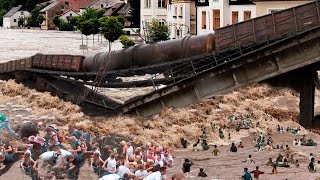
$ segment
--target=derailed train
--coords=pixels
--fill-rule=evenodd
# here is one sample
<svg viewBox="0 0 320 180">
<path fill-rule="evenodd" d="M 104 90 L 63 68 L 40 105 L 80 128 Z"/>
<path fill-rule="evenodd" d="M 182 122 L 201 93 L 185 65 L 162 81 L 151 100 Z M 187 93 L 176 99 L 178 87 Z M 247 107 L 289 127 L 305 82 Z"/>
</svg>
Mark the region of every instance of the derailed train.
<svg viewBox="0 0 320 180">
<path fill-rule="evenodd" d="M 105 53 L 99 53 L 94 56 L 90 56 L 85 58 L 83 63 L 83 67 L 84 71 L 98 71 L 102 65 L 106 65 L 108 70 L 113 70 L 126 69 L 134 67 L 138 67 L 171 61 L 200 54 L 208 53 L 213 51 L 215 46 L 214 35 L 212 34 L 205 34 L 207 35 L 193 36 L 188 36 L 181 39 L 167 41 L 151 44 L 140 45 L 121 50 L 118 50 L 111 54 Z"/>
<path fill-rule="evenodd" d="M 48 55 L 38 54 L 31 57 L 0 64 L 0 73 L 4 73 L 31 68 L 36 68 L 63 71 L 90 72 L 95 72 L 105 65 L 107 71 L 126 69 L 177 60 L 183 58 L 206 53 L 218 50 L 238 47 L 242 47 L 269 40 L 275 38 L 282 38 L 288 35 L 320 26 L 320 1 L 318 0 L 313 2 L 278 12 L 263 16 L 215 30 L 214 34 L 210 34 L 195 36 L 190 36 L 175 40 L 167 41 L 151 44 L 136 46 L 121 50 L 117 50 L 111 54 L 105 53 L 100 53 L 93 56 L 83 57 L 85 56 L 59 55 Z"/>
<path fill-rule="evenodd" d="M 37 68 L 54 70 L 84 72 L 98 72 L 101 66 L 106 65 L 106 70 L 110 71 L 115 70 L 126 69 L 134 67 L 138 67 L 176 60 L 182 58 L 210 52 L 214 50 L 214 34 L 205 34 L 207 35 L 193 36 L 188 36 L 180 39 L 169 41 L 165 41 L 157 43 L 140 45 L 127 48 L 128 49 L 117 50 L 109 54 L 105 52 L 96 54 L 97 55 L 84 57 L 85 56 L 61 55 L 51 55 L 37 54 L 31 57 L 2 64 L 0 64 L 0 72 L 8 72 L 14 70 L 19 70 L 24 68 Z"/>
</svg>

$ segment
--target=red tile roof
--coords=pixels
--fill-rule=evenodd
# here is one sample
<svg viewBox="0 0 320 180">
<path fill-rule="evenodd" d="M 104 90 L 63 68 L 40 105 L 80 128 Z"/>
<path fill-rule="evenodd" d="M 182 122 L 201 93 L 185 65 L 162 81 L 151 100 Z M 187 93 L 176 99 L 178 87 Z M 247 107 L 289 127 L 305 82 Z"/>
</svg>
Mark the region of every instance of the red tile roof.
<svg viewBox="0 0 320 180">
<path fill-rule="evenodd" d="M 70 7 L 77 12 L 79 12 L 81 7 L 85 6 L 93 1 L 91 0 L 61 0 L 66 3 L 67 2 Z"/>
<path fill-rule="evenodd" d="M 122 8 L 122 5 L 123 7 L 125 3 L 124 2 L 122 3 L 116 3 L 109 9 L 105 12 L 103 16 L 111 16 L 116 12 Z"/>
</svg>

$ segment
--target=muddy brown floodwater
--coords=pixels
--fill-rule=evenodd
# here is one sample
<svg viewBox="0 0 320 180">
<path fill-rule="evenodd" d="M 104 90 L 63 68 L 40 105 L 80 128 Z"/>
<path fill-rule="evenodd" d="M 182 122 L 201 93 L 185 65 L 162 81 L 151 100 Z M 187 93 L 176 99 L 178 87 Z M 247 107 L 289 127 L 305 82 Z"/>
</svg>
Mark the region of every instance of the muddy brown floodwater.
<svg viewBox="0 0 320 180">
<path fill-rule="evenodd" d="M 124 136 L 136 137 L 143 143 L 154 142 L 166 146 L 174 147 L 174 167 L 168 171 L 168 175 L 171 175 L 173 171 L 181 171 L 182 163 L 184 158 L 190 158 L 194 163 L 191 173 L 186 174 L 186 179 L 200 179 L 196 176 L 200 167 L 203 167 L 209 176 L 207 179 L 237 179 L 242 173 L 244 167 L 248 167 L 251 171 L 257 164 L 266 174 L 260 176 L 265 179 L 300 179 L 296 177 L 302 175 L 308 179 L 315 179 L 320 173 L 308 173 L 306 159 L 297 155 L 303 161 L 300 168 L 291 167 L 287 169 L 283 168 L 279 168 L 279 175 L 271 175 L 271 168 L 264 165 L 269 157 L 275 158 L 279 152 L 275 150 L 271 152 L 262 151 L 256 152 L 252 140 L 252 133 L 265 132 L 267 128 L 271 132 L 275 132 L 276 125 L 298 128 L 299 126 L 296 122 L 298 115 L 298 96 L 294 91 L 287 89 L 273 89 L 265 85 L 255 85 L 238 90 L 226 95 L 219 95 L 200 103 L 184 108 L 162 110 L 162 114 L 156 115 L 149 119 L 143 119 L 131 116 L 123 115 L 112 117 L 90 117 L 83 114 L 78 106 L 69 103 L 52 96 L 48 93 L 41 93 L 27 88 L 11 80 L 9 81 L 4 81 L 0 83 L 0 110 L 8 115 L 10 119 L 15 125 L 31 121 L 39 123 L 50 124 L 56 124 L 62 131 L 66 133 L 69 124 L 71 124 L 82 130 L 92 132 L 100 132 L 106 134 L 116 134 Z M 218 157 L 214 157 L 211 153 L 211 149 L 207 152 L 193 152 L 189 150 L 192 144 L 201 134 L 201 126 L 207 127 L 207 140 L 210 145 L 218 144 L 221 153 Z M 248 130 L 235 131 L 234 126 L 227 118 L 231 115 L 245 115 L 251 112 L 257 117 L 252 123 L 260 122 L 260 128 L 252 128 Z M 287 143 L 291 146 L 293 151 L 306 156 L 312 151 L 319 158 L 318 147 L 292 147 L 292 141 L 295 136 L 288 134 L 276 134 L 272 135 L 275 143 Z M 224 129 L 225 139 L 220 139 L 217 132 L 210 131 L 210 121 L 220 126 L 226 125 L 227 129 Z M 228 151 L 230 142 L 239 142 L 244 141 L 245 148 L 239 150 L 237 154 L 232 154 Z M 251 165 L 240 162 L 248 157 L 251 153 L 256 163 Z M 182 149 L 180 143 L 181 136 L 190 142 L 188 149 Z M 83 166 L 82 179 L 91 176 L 86 172 L 91 170 Z M 320 142 L 320 137 L 315 134 L 309 134 L 318 142 Z M 226 137 L 229 132 L 231 135 L 231 140 Z M 309 135 L 307 129 L 301 132 Z M 266 116 L 266 112 L 271 115 Z M 317 111 L 319 108 L 316 103 Z M 10 176 L 10 172 L 6 175 Z"/>
<path fill-rule="evenodd" d="M 208 151 L 199 151 L 190 153 L 190 149 L 182 149 L 176 150 L 174 154 L 175 156 L 174 168 L 169 171 L 181 171 L 182 164 L 185 158 L 189 158 L 194 164 L 191 168 L 191 172 L 185 174 L 187 179 L 201 179 L 205 180 L 220 179 L 228 180 L 239 179 L 243 174 L 243 170 L 246 166 L 250 171 L 255 170 L 255 166 L 259 166 L 261 171 L 265 172 L 265 174 L 260 175 L 259 179 L 268 180 L 293 180 L 297 179 L 314 180 L 320 177 L 320 172 L 313 173 L 309 173 L 308 169 L 309 155 L 312 152 L 315 156 L 316 161 L 320 159 L 319 146 L 293 146 L 292 141 L 296 138 L 302 137 L 302 135 L 293 135 L 290 133 L 286 133 L 282 134 L 275 134 L 271 135 L 275 145 L 288 144 L 290 148 L 289 152 L 276 149 L 271 151 L 262 150 L 257 152 L 257 148 L 254 148 L 253 138 L 252 136 L 241 139 L 245 147 L 243 149 L 239 147 L 237 153 L 229 152 L 230 146 L 222 146 L 218 147 L 221 153 L 216 157 L 211 153 L 213 148 L 212 145 Z M 278 167 L 277 169 L 279 173 L 275 175 L 271 174 L 272 170 L 272 166 L 266 166 L 266 163 L 271 156 L 274 161 L 278 156 L 280 152 L 284 156 L 294 154 L 294 159 L 298 159 L 300 163 L 300 167 L 296 167 L 291 163 L 289 168 Z M 204 168 L 205 172 L 208 174 L 208 178 L 201 178 L 197 177 L 200 168 Z M 320 135 L 311 133 L 306 136 L 308 137 L 312 137 L 315 141 L 320 142 Z M 255 164 L 243 163 L 247 158 L 250 153 L 252 155 L 252 159 L 256 162 Z"/>
</svg>

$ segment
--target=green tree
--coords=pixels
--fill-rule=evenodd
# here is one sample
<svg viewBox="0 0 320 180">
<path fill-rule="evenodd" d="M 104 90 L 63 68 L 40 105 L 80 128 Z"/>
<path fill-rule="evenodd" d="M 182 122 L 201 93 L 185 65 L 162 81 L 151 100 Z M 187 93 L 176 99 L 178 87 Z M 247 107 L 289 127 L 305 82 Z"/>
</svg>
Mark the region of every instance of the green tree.
<svg viewBox="0 0 320 180">
<path fill-rule="evenodd" d="M 100 22 L 101 26 L 101 32 L 105 38 L 109 41 L 109 51 L 111 51 L 111 43 L 118 39 L 122 34 L 124 34 L 123 30 L 124 26 L 124 18 L 120 16 L 109 16 L 111 17 L 106 17 L 102 18 Z"/>
<path fill-rule="evenodd" d="M 92 27 L 93 41 L 93 47 L 94 45 L 94 36 L 100 32 L 100 23 L 98 19 L 91 19 L 92 23 Z"/>
<path fill-rule="evenodd" d="M 54 25 L 57 27 L 59 27 L 61 21 L 62 21 L 59 16 L 55 15 L 57 16 L 54 16 L 53 20 L 52 20 Z"/>
<path fill-rule="evenodd" d="M 42 24 L 45 19 L 43 15 L 40 15 L 38 16 L 36 21 L 40 24 Z"/>
<path fill-rule="evenodd" d="M 62 20 L 59 22 L 59 31 L 73 31 L 73 27 L 69 24 Z"/>
<path fill-rule="evenodd" d="M 1 10 L 0 8 L 0 26 L 3 26 L 3 16 L 8 12 L 4 9 Z"/>
<path fill-rule="evenodd" d="M 69 23 L 72 27 L 73 26 L 74 29 L 78 28 L 79 24 L 79 16 L 71 16 L 69 19 Z"/>
<path fill-rule="evenodd" d="M 123 46 L 123 48 L 127 48 L 135 45 L 134 41 L 130 39 L 126 36 L 125 35 L 121 35 L 119 38 L 119 39 Z"/>
<path fill-rule="evenodd" d="M 147 28 L 147 32 L 148 40 L 151 42 L 155 42 L 168 40 L 170 35 L 170 32 L 168 24 L 162 23 L 157 19 L 152 19 L 151 22 L 148 23 Z"/>
<path fill-rule="evenodd" d="M 87 40 L 87 36 L 91 35 L 92 33 L 92 22 L 89 18 L 88 20 L 80 22 L 79 25 L 79 30 L 80 30 L 82 34 L 86 36 L 86 38 Z M 87 43 L 88 45 L 88 42 Z"/>
<path fill-rule="evenodd" d="M 14 0 L 0 0 L 0 10 L 4 10 L 9 11 L 16 3 L 16 1 Z"/>
<path fill-rule="evenodd" d="M 27 22 L 28 26 L 35 27 L 39 27 L 42 22 L 43 22 L 44 18 L 39 12 L 41 9 L 41 7 L 37 7 L 31 11 L 31 16 L 28 17 Z M 38 20 L 42 20 L 41 22 Z M 38 17 L 41 16 L 43 17 Z"/>
<path fill-rule="evenodd" d="M 23 27 L 24 25 L 24 21 L 26 20 L 22 17 L 20 17 L 18 21 L 18 25 L 19 27 Z"/>
<path fill-rule="evenodd" d="M 106 11 L 106 10 L 102 8 L 103 9 L 98 10 L 97 13 L 97 17 L 99 18 L 103 17 L 103 15 Z"/>
<path fill-rule="evenodd" d="M 100 10 L 98 11 L 94 9 L 90 8 L 86 8 L 86 10 L 82 15 L 78 17 L 78 27 L 77 27 L 86 37 L 92 34 L 93 34 L 93 43 L 94 41 L 94 35 L 99 33 L 100 31 L 100 24 L 99 20 L 102 16 L 104 14 L 105 10 Z M 73 22 L 72 24 L 74 24 Z"/>
</svg>

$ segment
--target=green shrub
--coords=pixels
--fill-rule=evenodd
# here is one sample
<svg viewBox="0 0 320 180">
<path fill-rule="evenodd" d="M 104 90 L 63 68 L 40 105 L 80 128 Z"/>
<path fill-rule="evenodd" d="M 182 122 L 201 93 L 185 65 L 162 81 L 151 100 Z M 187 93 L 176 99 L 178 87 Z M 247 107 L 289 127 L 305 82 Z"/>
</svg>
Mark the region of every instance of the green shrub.
<svg viewBox="0 0 320 180">
<path fill-rule="evenodd" d="M 59 26 L 59 31 L 73 31 L 73 27 L 69 24 L 63 21 L 60 21 Z"/>
<path fill-rule="evenodd" d="M 119 38 L 119 39 L 123 46 L 123 48 L 127 48 L 135 45 L 134 41 L 128 38 L 127 36 L 121 35 Z"/>
</svg>

